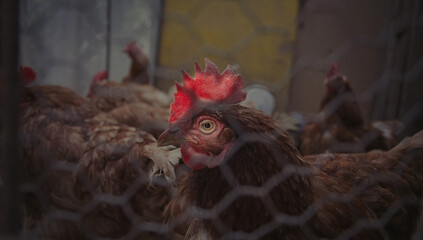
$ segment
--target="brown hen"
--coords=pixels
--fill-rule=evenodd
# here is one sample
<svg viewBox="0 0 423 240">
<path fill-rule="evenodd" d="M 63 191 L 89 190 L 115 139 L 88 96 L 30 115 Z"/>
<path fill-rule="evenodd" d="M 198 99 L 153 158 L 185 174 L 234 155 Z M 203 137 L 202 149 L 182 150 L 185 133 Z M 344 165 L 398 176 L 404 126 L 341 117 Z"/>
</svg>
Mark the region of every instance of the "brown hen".
<svg viewBox="0 0 423 240">
<path fill-rule="evenodd" d="M 346 154 L 324 154 L 305 156 L 304 160 L 331 176 L 348 185 L 350 194 L 357 194 L 361 197 L 368 207 L 373 210 L 384 225 L 387 232 L 391 239 L 411 239 L 415 231 L 415 226 L 419 216 L 419 211 L 423 187 L 423 130 L 413 136 L 405 139 L 391 150 L 387 151 L 374 150 L 368 153 Z"/>
<path fill-rule="evenodd" d="M 21 138 L 24 163 L 23 169 L 25 182 L 24 188 L 25 196 L 24 212 L 25 234 L 32 237 L 36 236 L 43 239 L 90 239 L 99 238 L 155 239 L 168 236 L 161 228 L 162 212 L 172 193 L 175 172 L 174 168 L 179 161 L 180 152 L 173 147 L 158 147 L 155 138 L 147 133 L 128 126 L 109 121 L 105 118 L 96 116 L 98 112 L 90 100 L 81 97 L 70 90 L 59 86 L 36 86 L 25 89 L 21 102 Z"/>
<path fill-rule="evenodd" d="M 328 72 L 325 80 L 326 92 L 324 97 L 321 102 L 320 106 L 319 113 L 312 122 L 307 123 L 302 130 L 299 139 L 299 148 L 302 154 L 306 155 L 326 152 L 341 153 L 364 152 L 374 149 L 388 150 L 397 144 L 397 135 L 401 129 L 402 124 L 398 121 L 382 122 L 366 122 L 350 83 L 346 77 L 338 73 L 338 65 L 334 63 Z"/>
<path fill-rule="evenodd" d="M 146 56 L 138 46 L 133 42 L 126 47 L 125 51 L 131 59 L 131 67 L 127 76 L 123 79 L 122 83 L 107 80 L 108 76 L 107 71 L 100 72 L 95 75 L 92 80 L 88 95 L 99 109 L 106 112 L 127 103 L 140 102 L 156 107 L 163 107 L 168 108 L 170 103 L 167 94 L 151 85 L 148 73 L 148 60 Z"/>
<path fill-rule="evenodd" d="M 149 84 L 148 65 L 148 60 L 146 56 L 137 46 L 134 41 L 127 46 L 125 51 L 132 60 L 131 67 L 128 76 L 125 77 L 122 83 L 115 82 L 107 80 L 107 72 L 103 71 L 96 74 L 93 79 L 90 88 L 88 96 L 96 107 L 98 109 L 103 112 L 96 117 L 105 119 L 117 123 L 135 127 L 151 133 L 156 137 L 166 129 L 169 116 L 169 98 L 166 94 L 153 86 Z"/>
<path fill-rule="evenodd" d="M 396 205 L 399 198 L 409 198 L 414 201 L 421 197 L 422 185 L 421 176 L 400 162 L 408 158 L 396 150 L 379 154 L 380 160 L 359 162 L 356 166 L 362 171 L 360 180 L 348 178 L 341 170 L 347 171 L 343 164 L 344 159 L 335 156 L 332 160 L 333 166 L 340 166 L 332 171 L 327 161 L 321 165 L 311 159 L 303 158 L 286 132 L 279 129 L 272 118 L 256 110 L 236 105 L 245 99 L 242 79 L 231 70 L 230 66 L 221 74 L 212 62 L 207 59 L 204 72 L 196 62 L 195 78 L 191 78 L 187 73 L 183 73 L 184 86 L 178 85 L 171 111 L 168 130 L 161 135 L 158 141 L 160 145 L 182 144 L 181 151 L 183 161 L 193 169 L 179 181 L 176 194 L 167 207 L 165 212 L 169 226 L 184 235 L 186 239 L 326 239 L 342 238 L 349 239 L 388 239 L 388 235 L 394 236 L 407 230 L 390 222 L 386 227 L 394 227 L 387 232 L 383 229 L 391 210 L 390 205 Z M 398 217 L 410 224 L 410 231 L 415 224 L 414 207 L 404 207 L 405 214 L 399 214 Z M 415 144 L 403 145 L 404 152 L 422 149 L 423 143 L 415 140 Z M 386 177 L 396 176 L 394 183 L 372 178 L 376 173 Z M 352 159 L 358 159 L 377 153 L 373 152 L 368 155 L 342 155 Z M 361 187 L 361 183 L 369 181 L 371 190 Z M 412 161 L 422 161 L 422 156 L 416 155 Z M 390 198 L 379 203 L 378 200 L 390 194 Z M 404 172 L 394 172 L 397 165 Z M 405 190 L 399 190 L 406 185 L 411 187 Z M 395 185 L 401 179 L 401 185 Z M 313 159 L 321 159 L 317 156 Z"/>
<path fill-rule="evenodd" d="M 123 124 L 137 128 L 147 132 L 151 134 L 157 138 L 168 126 L 167 122 L 169 118 L 169 109 L 157 107 L 152 106 L 142 102 L 135 102 L 121 105 L 108 112 L 102 112 L 96 115 L 96 118 L 100 119 L 104 119 L 110 122 L 118 124 Z"/>
<path fill-rule="evenodd" d="M 124 77 L 122 81 L 124 83 L 132 83 L 149 84 L 151 80 L 150 79 L 149 71 L 150 63 L 148 58 L 144 52 L 137 46 L 135 41 L 134 41 L 127 45 L 127 46 L 124 51 L 126 52 L 131 59 L 131 63 L 130 70 L 127 76 Z"/>
</svg>

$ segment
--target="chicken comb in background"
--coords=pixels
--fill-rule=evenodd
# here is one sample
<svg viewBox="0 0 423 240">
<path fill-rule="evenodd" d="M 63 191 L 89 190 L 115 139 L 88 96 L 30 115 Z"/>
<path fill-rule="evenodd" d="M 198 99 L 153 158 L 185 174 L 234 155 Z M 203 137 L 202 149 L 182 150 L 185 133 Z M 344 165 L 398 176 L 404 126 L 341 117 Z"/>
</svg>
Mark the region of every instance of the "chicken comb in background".
<svg viewBox="0 0 423 240">
<path fill-rule="evenodd" d="M 142 84 L 149 84 L 150 82 L 149 68 L 150 64 L 148 57 L 136 43 L 136 41 L 132 41 L 132 42 L 128 44 L 124 50 L 125 53 L 127 53 L 131 60 L 131 64 L 129 74 L 123 78 L 123 83 L 130 82 L 136 82 Z"/>
<path fill-rule="evenodd" d="M 135 57 L 135 55 L 139 53 L 142 50 L 136 45 L 136 41 L 133 41 L 131 42 L 125 47 L 124 52 L 125 52 L 131 57 Z"/>
<path fill-rule="evenodd" d="M 339 66 L 337 63 L 333 63 L 327 73 L 324 81 L 324 85 L 326 86 L 327 91 L 331 92 L 344 90 L 349 84 L 346 77 L 343 75 L 339 73 Z"/>
<path fill-rule="evenodd" d="M 177 92 L 174 94 L 175 99 L 171 106 L 171 114 L 169 122 L 172 123 L 178 122 L 191 117 L 193 113 L 200 109 L 204 109 L 215 104 L 224 105 L 229 105 L 238 103 L 242 101 L 246 98 L 246 94 L 244 90 L 244 83 L 240 75 L 234 73 L 230 65 L 221 73 L 219 73 L 219 69 L 213 62 L 206 58 L 204 72 L 196 61 L 195 64 L 195 78 L 192 78 L 189 74 L 182 70 L 183 86 L 176 83 Z"/>
<path fill-rule="evenodd" d="M 326 79 L 329 81 L 338 74 L 339 70 L 339 65 L 337 63 L 333 63 L 330 68 L 326 75 Z"/>
<path fill-rule="evenodd" d="M 107 79 L 108 77 L 108 73 L 105 69 L 104 71 L 99 72 L 95 74 L 92 80 L 92 83 L 101 82 Z"/>
<path fill-rule="evenodd" d="M 96 73 L 92 79 L 90 86 L 88 95 L 87 96 L 91 98 L 92 97 L 96 94 L 95 93 L 94 88 L 96 84 L 101 82 L 105 80 L 107 80 L 108 76 L 108 72 L 105 70 L 97 73 Z"/>
<path fill-rule="evenodd" d="M 24 86 L 25 86 L 33 82 L 36 78 L 36 74 L 34 70 L 30 67 L 26 66 L 20 66 L 19 73 L 20 77 L 23 82 Z"/>
</svg>

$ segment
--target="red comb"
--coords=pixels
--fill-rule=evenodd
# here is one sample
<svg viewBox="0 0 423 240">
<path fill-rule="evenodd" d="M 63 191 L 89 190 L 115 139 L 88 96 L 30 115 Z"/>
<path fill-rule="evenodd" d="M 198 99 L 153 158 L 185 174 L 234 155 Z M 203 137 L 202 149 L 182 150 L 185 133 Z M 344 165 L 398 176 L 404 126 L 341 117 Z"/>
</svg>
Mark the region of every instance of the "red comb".
<svg viewBox="0 0 423 240">
<path fill-rule="evenodd" d="M 334 77 L 338 74 L 339 69 L 339 65 L 337 63 L 333 63 L 330 68 L 326 75 L 326 78 L 329 79 L 330 79 Z"/>
<path fill-rule="evenodd" d="M 196 61 L 195 64 L 195 78 L 191 78 L 188 73 L 182 70 L 183 86 L 176 83 L 177 91 L 175 94 L 175 99 L 171 106 L 171 114 L 169 122 L 172 123 L 189 117 L 197 110 L 202 109 L 217 103 L 220 104 L 235 104 L 244 100 L 246 96 L 244 89 L 244 83 L 240 75 L 234 73 L 230 65 L 220 74 L 217 66 L 207 58 L 205 60 L 205 67 L 204 72 Z"/>
<path fill-rule="evenodd" d="M 124 50 L 130 57 L 133 57 L 141 51 L 141 49 L 136 45 L 136 41 L 132 41 L 132 42 L 128 44 Z"/>
<path fill-rule="evenodd" d="M 19 73 L 19 74 L 24 85 L 26 85 L 34 81 L 35 81 L 36 77 L 36 73 L 35 72 L 31 67 L 25 66 L 20 66 Z"/>
<path fill-rule="evenodd" d="M 105 70 L 97 73 L 96 73 L 92 79 L 89 90 L 88 95 L 88 97 L 93 97 L 95 95 L 95 91 L 94 88 L 95 84 L 103 81 L 107 79 L 108 77 L 108 72 Z"/>
<path fill-rule="evenodd" d="M 95 74 L 92 80 L 92 83 L 101 82 L 107 79 L 108 77 L 108 73 L 105 69 L 104 71 L 99 72 Z"/>
</svg>

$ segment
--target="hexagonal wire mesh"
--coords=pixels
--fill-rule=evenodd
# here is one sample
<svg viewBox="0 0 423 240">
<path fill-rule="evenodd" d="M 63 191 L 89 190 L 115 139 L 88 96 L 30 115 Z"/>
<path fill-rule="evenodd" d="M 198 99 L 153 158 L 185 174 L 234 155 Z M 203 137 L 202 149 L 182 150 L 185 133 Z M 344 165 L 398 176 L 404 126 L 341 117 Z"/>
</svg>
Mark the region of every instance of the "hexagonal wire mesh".
<svg viewBox="0 0 423 240">
<path fill-rule="evenodd" d="M 226 157 L 227 162 L 203 175 L 187 170 L 183 164 L 176 164 L 179 150 L 171 147 L 156 148 L 156 138 L 146 133 L 143 126 L 130 126 L 85 105 L 86 100 L 80 100 L 84 108 L 75 110 L 73 105 L 61 110 L 42 104 L 30 106 L 39 109 L 37 114 L 25 109 L 21 126 L 25 177 L 21 189 L 24 194 L 24 238 L 89 239 L 142 239 L 179 238 L 178 232 L 188 218 L 194 224 L 189 227 L 200 232 L 199 239 L 210 237 L 203 230 L 211 231 L 213 236 L 224 239 L 258 239 L 264 237 L 290 237 L 298 230 L 302 238 L 315 239 L 323 237 L 341 239 L 364 238 L 365 230 L 386 227 L 386 233 L 394 239 L 421 237 L 422 214 L 415 214 L 421 203 L 421 182 L 401 164 L 391 166 L 387 172 L 379 165 L 377 152 L 365 159 L 358 157 L 338 157 L 328 154 L 305 157 L 307 164 L 297 161 L 296 151 L 287 154 L 286 143 L 280 143 L 278 130 L 261 132 L 260 124 L 253 119 L 266 117 L 249 112 L 254 117 L 249 122 L 236 113 L 221 113 L 228 118 L 222 119 L 237 137 Z M 181 79 L 179 68 L 193 73 L 193 62 L 208 56 L 222 69 L 230 62 L 242 76 L 247 85 L 260 84 L 275 96 L 277 111 L 292 111 L 315 112 L 325 91 L 320 90 L 325 73 L 333 62 L 339 62 L 343 73 L 348 76 L 366 118 L 374 120 L 400 119 L 405 126 L 399 137 L 408 136 L 422 129 L 421 65 L 420 46 L 422 19 L 421 1 L 404 2 L 391 0 L 370 2 L 346 0 L 333 2 L 321 1 L 199 1 L 167 1 L 163 4 L 130 1 L 125 3 L 113 1 L 111 70 L 113 79 L 118 79 L 128 70 L 129 60 L 117 60 L 118 53 L 132 38 L 141 39 L 141 45 L 154 64 L 152 70 L 158 87 L 166 91 L 174 81 Z M 105 2 L 69 1 L 23 1 L 22 59 L 24 63 L 35 67 L 41 83 L 59 84 L 70 88 L 84 95 L 89 86 L 87 79 L 105 65 L 105 47 L 106 13 Z M 171 200 L 181 196 L 174 184 L 189 176 L 199 181 L 215 173 L 212 183 L 205 181 L 200 189 L 186 188 L 196 192 L 188 192 L 192 204 L 166 224 L 162 224 L 164 208 Z M 336 211 L 323 207 L 329 202 L 345 206 L 354 206 L 356 197 L 363 200 L 380 221 L 344 210 L 334 221 L 318 220 L 323 211 Z M 265 157 L 256 158 L 261 164 L 236 163 L 242 152 L 265 151 Z M 288 192 L 285 187 L 300 184 L 292 179 L 305 178 L 311 186 Z M 399 159 L 418 170 L 418 154 Z M 336 190 L 332 184 L 325 185 L 319 177 L 340 181 Z M 402 220 L 411 217 L 421 227 L 411 228 Z M 125 20 L 116 20 L 119 10 L 132 16 Z M 333 112 L 333 103 L 317 115 L 318 121 L 325 111 Z M 320 152 L 337 150 L 332 142 Z M 355 217 L 338 231 L 337 221 L 342 222 Z M 262 170 L 266 160 L 275 165 L 270 169 Z M 158 23 L 159 7 L 163 13 L 161 30 Z M 340 105 L 351 100 L 347 97 L 337 99 Z M 319 221 L 328 222 L 334 226 L 317 226 Z M 355 148 L 356 141 L 347 145 L 348 152 Z M 308 192 L 317 192 L 309 203 Z M 154 38 L 156 31 L 161 33 L 160 41 Z M 134 93 L 125 89 L 122 97 Z M 114 98 L 123 93 L 111 91 Z M 410 185 L 416 189 L 398 190 Z M 300 211 L 283 208 L 285 204 Z M 158 45 L 157 61 L 153 53 Z M 312 131 L 312 136 L 317 139 L 319 134 Z M 326 136 L 334 133 L 327 129 Z M 398 225 L 404 227 L 396 232 Z"/>
</svg>

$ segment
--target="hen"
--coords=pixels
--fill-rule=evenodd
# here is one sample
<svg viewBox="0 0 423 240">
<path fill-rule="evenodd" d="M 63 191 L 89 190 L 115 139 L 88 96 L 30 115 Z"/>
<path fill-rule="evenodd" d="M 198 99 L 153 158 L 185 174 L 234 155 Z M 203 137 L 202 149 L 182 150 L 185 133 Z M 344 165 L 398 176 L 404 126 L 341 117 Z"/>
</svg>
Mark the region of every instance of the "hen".
<svg viewBox="0 0 423 240">
<path fill-rule="evenodd" d="M 107 112 L 123 104 L 137 102 L 142 102 L 155 107 L 163 107 L 168 108 L 170 103 L 167 94 L 149 84 L 149 79 L 140 81 L 137 81 L 141 78 L 144 79 L 148 77 L 148 65 L 148 60 L 143 52 L 137 46 L 134 41 L 127 46 L 126 50 L 132 61 L 130 70 L 128 75 L 124 78 L 122 83 L 110 81 L 107 80 L 107 72 L 105 71 L 97 73 L 93 78 L 90 87 L 88 95 L 99 109 Z"/>
<path fill-rule="evenodd" d="M 359 194 L 368 207 L 373 210 L 381 221 L 385 226 L 386 231 L 391 239 L 411 239 L 415 230 L 415 225 L 418 220 L 421 199 L 423 188 L 423 179 L 421 174 L 423 170 L 423 130 L 412 137 L 406 138 L 394 148 L 386 152 L 378 150 L 374 150 L 368 153 L 350 154 L 325 154 L 305 156 L 304 160 L 312 164 L 327 174 L 349 185 L 349 192 L 352 194 Z"/>
<path fill-rule="evenodd" d="M 96 115 L 96 118 L 105 119 L 110 122 L 117 124 L 123 124 L 137 128 L 147 132 L 151 134 L 157 138 L 167 127 L 167 122 L 169 118 L 169 110 L 164 108 L 156 107 L 150 105 L 142 102 L 134 102 L 132 103 L 127 103 L 115 108 L 108 112 L 102 112 Z"/>
<path fill-rule="evenodd" d="M 253 109 L 244 107 L 237 104 L 245 99 L 242 79 L 231 70 L 230 66 L 221 74 L 213 63 L 207 59 L 204 72 L 196 62 L 194 79 L 183 71 L 183 86 L 178 85 L 169 120 L 169 129 L 160 136 L 158 145 L 182 144 L 181 151 L 183 161 L 192 168 L 178 183 L 176 194 L 166 208 L 165 214 L 169 227 L 185 235 L 187 239 L 310 239 L 327 238 L 366 239 L 389 239 L 383 228 L 384 221 L 379 221 L 378 214 L 389 210 L 389 206 L 374 204 L 370 204 L 382 196 L 378 191 L 352 192 L 352 187 L 357 185 L 360 180 L 352 179 L 337 170 L 336 165 L 342 168 L 343 160 L 334 155 L 330 161 L 334 167 L 331 171 L 327 162 L 318 165 L 316 161 L 303 158 L 293 144 L 287 133 L 279 129 L 271 117 Z M 406 157 L 392 149 L 392 152 L 373 152 L 368 154 L 379 155 L 378 161 L 364 163 L 370 168 L 363 170 L 361 183 L 369 180 L 374 173 L 390 174 L 395 165 Z M 380 187 L 388 191 L 392 189 L 392 195 L 406 193 L 415 198 L 420 197 L 422 188 L 422 179 L 404 165 L 407 174 L 398 174 L 397 180 L 401 180 L 404 186 L 412 186 L 412 190 L 397 192 L 398 188 L 390 182 L 378 181 L 372 183 L 373 189 Z M 404 146 L 407 150 L 419 149 L 423 147 L 422 141 Z M 341 155 L 354 159 L 369 155 Z M 416 156 L 414 160 L 421 161 L 421 156 Z M 355 164 L 360 170 L 362 162 Z M 414 219 L 410 218 L 410 225 Z"/>
<path fill-rule="evenodd" d="M 115 123 L 124 124 L 138 128 L 148 132 L 152 134 L 156 137 L 166 129 L 169 116 L 169 99 L 167 95 L 153 86 L 149 84 L 148 73 L 148 60 L 144 53 L 137 46 L 134 41 L 127 46 L 125 50 L 132 60 L 131 67 L 128 76 L 125 77 L 122 83 L 107 81 L 107 72 L 103 71 L 96 74 L 92 81 L 88 95 L 93 103 L 102 113 L 97 115 L 97 117 L 106 119 Z"/>
<path fill-rule="evenodd" d="M 150 77 L 149 72 L 148 74 L 150 64 L 148 58 L 142 50 L 137 46 L 135 41 L 127 45 L 127 46 L 124 51 L 126 52 L 131 59 L 131 64 L 129 74 L 125 76 L 122 82 L 125 83 L 129 83 L 134 82 L 142 84 L 149 84 L 150 82 Z"/>
<path fill-rule="evenodd" d="M 25 233 L 32 237 L 36 236 L 45 239 L 89 239 L 100 238 L 156 239 L 165 236 L 161 227 L 162 213 L 172 193 L 175 176 L 175 166 L 179 163 L 180 151 L 172 147 L 158 147 L 155 138 L 149 134 L 132 127 L 111 122 L 104 118 L 96 116 L 99 112 L 90 100 L 79 96 L 71 90 L 57 86 L 36 86 L 25 89 L 21 102 L 21 117 L 20 121 L 23 162 L 23 175 L 26 183 L 23 187 L 25 194 L 24 215 Z"/>
<path fill-rule="evenodd" d="M 157 102 L 154 101 L 154 94 L 146 93 L 137 90 L 147 91 L 149 87 L 148 85 L 138 88 L 129 88 L 120 84 L 108 81 L 108 82 L 99 89 L 110 91 L 108 94 L 94 94 L 90 99 L 97 109 L 98 109 L 102 112 L 97 115 L 97 118 L 102 118 L 115 123 L 124 124 L 141 129 L 150 133 L 156 137 L 166 129 L 169 116 L 169 109 L 161 106 L 157 106 Z M 156 89 L 157 96 L 161 95 L 160 91 Z M 93 78 L 96 79 L 99 75 Z"/>
<path fill-rule="evenodd" d="M 300 136 L 299 147 L 300 151 L 305 155 L 327 152 L 363 152 L 378 149 L 387 150 L 393 147 L 397 143 L 396 136 L 401 127 L 400 121 L 382 122 L 366 122 L 362 113 L 358 102 L 349 82 L 346 77 L 338 73 L 338 64 L 333 64 L 327 74 L 325 81 L 326 89 L 326 93 L 320 104 L 319 113 L 314 121 L 305 125 Z"/>
</svg>

